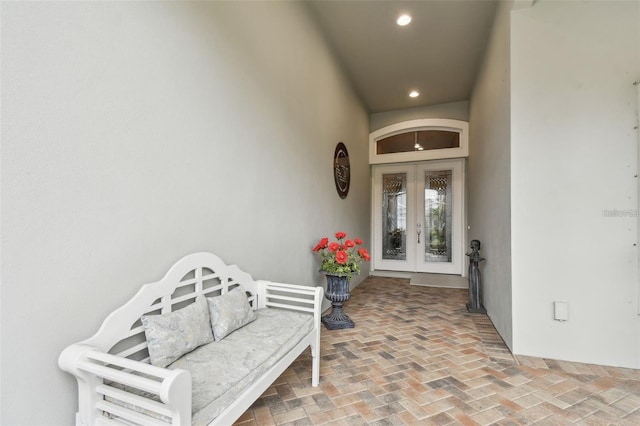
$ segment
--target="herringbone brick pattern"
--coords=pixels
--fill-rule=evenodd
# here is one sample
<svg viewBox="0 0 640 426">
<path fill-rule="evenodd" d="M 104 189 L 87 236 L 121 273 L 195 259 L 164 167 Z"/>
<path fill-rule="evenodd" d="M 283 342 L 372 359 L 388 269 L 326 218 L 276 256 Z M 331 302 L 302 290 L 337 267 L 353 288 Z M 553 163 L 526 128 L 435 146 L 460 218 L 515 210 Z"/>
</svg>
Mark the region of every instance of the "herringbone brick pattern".
<svg viewBox="0 0 640 426">
<path fill-rule="evenodd" d="M 288 369 L 238 421 L 236 425 L 360 425 L 364 424 L 387 425 L 566 425 L 640 425 L 640 371 L 524 357 L 513 358 L 486 315 L 466 313 L 466 290 L 409 286 L 408 280 L 370 277 L 353 291 L 352 298 L 345 306 L 345 312 L 356 322 L 356 328 L 347 330 L 322 331 L 320 387 L 313 388 L 310 383 L 311 369 L 310 353 L 306 352 Z"/>
</svg>

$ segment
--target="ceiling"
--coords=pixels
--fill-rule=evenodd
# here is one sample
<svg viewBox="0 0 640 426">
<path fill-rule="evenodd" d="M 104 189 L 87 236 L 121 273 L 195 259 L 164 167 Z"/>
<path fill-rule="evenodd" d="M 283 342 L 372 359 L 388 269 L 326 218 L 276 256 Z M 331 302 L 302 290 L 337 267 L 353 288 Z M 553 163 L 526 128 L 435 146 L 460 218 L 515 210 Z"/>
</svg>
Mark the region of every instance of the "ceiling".
<svg viewBox="0 0 640 426">
<path fill-rule="evenodd" d="M 492 26 L 498 2 L 493 0 L 423 0 L 419 1 L 369 0 L 312 0 L 307 2 L 320 28 L 337 55 L 366 108 L 372 113 L 468 100 L 483 57 Z M 411 14 L 412 20 L 409 25 L 402 27 L 396 24 L 396 19 L 403 13 Z M 409 93 L 414 89 L 421 94 L 415 98 L 410 98 Z"/>
</svg>

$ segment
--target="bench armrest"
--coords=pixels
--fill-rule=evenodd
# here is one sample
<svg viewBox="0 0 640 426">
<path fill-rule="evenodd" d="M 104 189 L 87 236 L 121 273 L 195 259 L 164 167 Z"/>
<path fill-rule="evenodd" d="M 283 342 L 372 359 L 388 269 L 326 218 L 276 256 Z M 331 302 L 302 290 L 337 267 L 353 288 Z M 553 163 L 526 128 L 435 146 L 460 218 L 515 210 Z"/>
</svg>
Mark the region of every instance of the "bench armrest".
<svg viewBox="0 0 640 426">
<path fill-rule="evenodd" d="M 280 283 L 276 283 L 268 281 L 258 281 L 258 308 L 267 308 L 271 307 L 311 313 L 313 314 L 314 328 L 308 336 L 308 343 L 311 349 L 312 359 L 312 387 L 318 386 L 320 377 L 320 344 L 321 324 L 322 304 L 324 291 L 322 287 L 314 287 Z"/>
<path fill-rule="evenodd" d="M 79 343 L 67 347 L 60 356 L 59 361 L 60 368 L 74 375 L 78 381 L 79 397 L 79 410 L 76 417 L 76 425 L 87 426 L 97 424 L 107 415 L 139 424 L 150 425 L 166 425 L 168 420 L 173 426 L 191 424 L 191 376 L 188 371 L 179 369 L 171 370 L 154 366 L 146 363 L 106 353 L 85 344 Z"/>
<path fill-rule="evenodd" d="M 288 309 L 297 311 L 313 313 L 315 318 L 316 324 L 319 324 L 322 306 L 323 291 L 323 287 L 313 287 L 291 284 L 278 283 L 267 281 L 258 281 L 259 293 L 259 308 L 270 307 L 274 307 Z"/>
</svg>

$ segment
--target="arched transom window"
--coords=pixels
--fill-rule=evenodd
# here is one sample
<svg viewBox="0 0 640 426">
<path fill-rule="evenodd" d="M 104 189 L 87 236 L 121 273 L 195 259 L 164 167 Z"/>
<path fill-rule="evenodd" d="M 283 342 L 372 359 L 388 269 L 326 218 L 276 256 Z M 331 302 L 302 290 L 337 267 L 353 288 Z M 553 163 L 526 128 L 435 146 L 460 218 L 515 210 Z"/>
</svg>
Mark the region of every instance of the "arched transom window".
<svg viewBox="0 0 640 426">
<path fill-rule="evenodd" d="M 443 119 L 422 119 L 408 121 L 385 127 L 370 134 L 370 164 L 389 163 L 438 159 L 468 157 L 468 123 L 463 121 Z"/>
</svg>

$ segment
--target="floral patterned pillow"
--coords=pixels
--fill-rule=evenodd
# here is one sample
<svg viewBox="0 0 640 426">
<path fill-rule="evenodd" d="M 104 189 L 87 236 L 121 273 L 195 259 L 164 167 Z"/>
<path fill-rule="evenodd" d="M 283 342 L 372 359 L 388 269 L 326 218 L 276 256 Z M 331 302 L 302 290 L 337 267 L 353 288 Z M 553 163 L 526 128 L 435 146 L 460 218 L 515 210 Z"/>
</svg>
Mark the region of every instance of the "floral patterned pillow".
<svg viewBox="0 0 640 426">
<path fill-rule="evenodd" d="M 141 319 L 145 332 L 151 364 L 161 367 L 165 367 L 172 363 L 186 353 L 190 352 L 200 346 L 212 342 L 213 338 L 209 317 L 208 307 L 204 296 L 198 296 L 194 303 L 174 312 L 160 315 L 144 315 Z"/>
<path fill-rule="evenodd" d="M 212 329 L 215 341 L 219 341 L 234 331 L 253 321 L 257 318 L 255 313 L 250 306 L 244 289 L 237 287 L 232 290 L 217 297 L 207 298 Z"/>
</svg>

